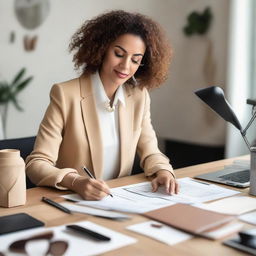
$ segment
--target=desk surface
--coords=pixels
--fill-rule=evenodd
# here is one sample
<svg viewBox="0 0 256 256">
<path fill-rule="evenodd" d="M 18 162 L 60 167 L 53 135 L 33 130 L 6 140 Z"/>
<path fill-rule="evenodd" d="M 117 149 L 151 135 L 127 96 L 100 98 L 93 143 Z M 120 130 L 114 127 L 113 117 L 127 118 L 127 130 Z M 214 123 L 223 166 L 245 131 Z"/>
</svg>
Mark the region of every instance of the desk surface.
<svg viewBox="0 0 256 256">
<path fill-rule="evenodd" d="M 42 196 L 45 196 L 60 202 L 64 200 L 58 196 L 68 193 L 65 191 L 60 191 L 52 188 L 38 187 L 27 190 L 27 202 L 25 206 L 10 208 L 0 208 L 0 216 L 21 212 L 25 212 L 45 222 L 47 227 L 60 225 L 77 221 L 88 220 L 136 238 L 138 242 L 132 245 L 121 248 L 101 255 L 123 256 L 128 255 L 134 256 L 165 255 L 177 255 L 181 256 L 194 255 L 223 255 L 227 256 L 232 255 L 246 255 L 246 254 L 222 245 L 220 241 L 213 241 L 197 237 L 187 241 L 178 244 L 174 246 L 169 246 L 152 239 L 146 237 L 125 229 L 129 225 L 142 222 L 148 219 L 139 215 L 133 215 L 132 219 L 121 222 L 104 219 L 77 213 L 70 215 L 60 211 L 40 201 Z M 224 159 L 226 160 L 217 161 L 179 169 L 175 171 L 177 178 L 188 177 L 186 176 L 192 177 L 196 175 L 220 169 L 224 167 L 224 165 L 231 164 L 234 159 Z M 146 181 L 144 174 L 141 174 L 108 181 L 109 187 L 115 187 Z M 248 195 L 248 189 L 236 189 L 241 191 L 243 194 Z M 244 157 L 240 157 L 239 159 L 248 159 L 248 155 Z M 250 225 L 245 224 L 245 226 L 250 227 Z"/>
</svg>

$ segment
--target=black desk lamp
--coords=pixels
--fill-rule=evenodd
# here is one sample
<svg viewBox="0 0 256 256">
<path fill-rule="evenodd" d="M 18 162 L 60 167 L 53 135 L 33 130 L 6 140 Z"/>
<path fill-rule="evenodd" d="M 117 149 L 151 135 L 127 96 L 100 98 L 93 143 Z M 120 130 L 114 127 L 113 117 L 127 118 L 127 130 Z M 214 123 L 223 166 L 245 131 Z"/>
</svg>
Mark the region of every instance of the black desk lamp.
<svg viewBox="0 0 256 256">
<path fill-rule="evenodd" d="M 256 112 L 255 112 L 245 128 L 246 129 L 242 129 L 242 127 L 237 117 L 229 103 L 228 103 L 226 99 L 223 91 L 220 87 L 214 86 L 210 87 L 196 90 L 195 93 L 196 95 L 216 112 L 225 120 L 233 124 L 240 132 L 249 150 L 251 151 L 251 146 L 248 141 L 246 135 L 246 133 L 253 121 L 256 117 Z"/>
<path fill-rule="evenodd" d="M 256 147 L 250 145 L 246 137 L 246 132 L 248 128 L 249 128 L 256 117 L 256 112 L 255 112 L 245 128 L 243 130 L 239 121 L 232 108 L 225 98 L 224 92 L 221 88 L 216 86 L 214 86 L 196 90 L 195 94 L 225 120 L 233 124 L 240 132 L 251 154 L 251 158 L 250 179 L 250 194 L 256 196 Z M 254 109 L 255 105 L 256 107 L 256 102 L 249 103 L 247 99 L 247 103 L 252 104 Z"/>
</svg>

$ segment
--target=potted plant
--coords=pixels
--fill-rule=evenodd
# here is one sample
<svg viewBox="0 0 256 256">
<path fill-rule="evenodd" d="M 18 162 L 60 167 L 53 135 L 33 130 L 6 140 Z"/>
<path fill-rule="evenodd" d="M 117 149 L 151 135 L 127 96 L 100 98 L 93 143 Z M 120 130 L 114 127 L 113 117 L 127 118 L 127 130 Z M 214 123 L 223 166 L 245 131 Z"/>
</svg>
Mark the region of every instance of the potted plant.
<svg viewBox="0 0 256 256">
<path fill-rule="evenodd" d="M 24 77 L 26 70 L 25 68 L 22 68 L 15 76 L 11 82 L 9 83 L 6 81 L 0 81 L 0 110 L 3 132 L 3 137 L 6 138 L 6 129 L 8 112 L 8 108 L 10 103 L 13 103 L 17 110 L 22 111 L 23 111 L 22 107 L 20 106 L 18 102 L 17 97 L 20 92 L 26 88 L 33 78 L 32 76 L 27 77 L 29 78 L 24 78 Z"/>
</svg>

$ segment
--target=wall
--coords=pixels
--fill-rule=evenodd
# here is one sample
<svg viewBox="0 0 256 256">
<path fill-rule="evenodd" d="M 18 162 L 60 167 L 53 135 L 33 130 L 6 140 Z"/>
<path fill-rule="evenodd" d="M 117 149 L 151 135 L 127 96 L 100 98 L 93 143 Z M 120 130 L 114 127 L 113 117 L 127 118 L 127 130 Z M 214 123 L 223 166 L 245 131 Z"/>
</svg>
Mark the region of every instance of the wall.
<svg viewBox="0 0 256 256">
<path fill-rule="evenodd" d="M 193 94 L 194 89 L 207 86 L 202 74 L 203 63 L 208 39 L 195 36 L 188 38 L 183 35 L 182 29 L 186 22 L 186 16 L 193 10 L 201 11 L 207 6 L 211 6 L 214 16 L 214 22 L 208 36 L 214 43 L 214 55 L 217 65 L 217 72 L 215 78 L 215 83 L 225 87 L 227 28 L 229 1 L 225 0 L 140 0 L 131 0 L 127 1 L 113 0 L 104 1 L 100 0 L 55 0 L 50 2 L 50 13 L 45 22 L 37 30 L 29 31 L 22 28 L 15 17 L 13 8 L 14 0 L 0 0 L 0 77 L 10 81 L 16 72 L 22 67 L 27 67 L 27 75 L 34 75 L 34 80 L 19 96 L 19 101 L 25 111 L 20 113 L 11 105 L 8 118 L 7 138 L 35 135 L 49 101 L 49 91 L 53 83 L 67 80 L 78 75 L 73 68 L 72 57 L 67 50 L 70 38 L 83 21 L 92 17 L 104 11 L 112 9 L 123 9 L 131 11 L 138 11 L 151 16 L 162 24 L 167 32 L 173 45 L 174 55 L 169 79 L 162 88 L 152 92 L 152 117 L 155 128 L 160 137 L 183 140 L 205 144 L 224 145 L 225 129 L 225 124 L 209 111 Z M 22 40 L 25 34 L 32 35 L 38 35 L 39 39 L 35 52 L 24 52 Z M 16 40 L 14 44 L 8 44 L 10 31 L 16 31 Z"/>
<path fill-rule="evenodd" d="M 226 87 L 226 68 L 227 48 L 228 26 L 229 1 L 215 1 L 193 0 L 191 1 L 176 1 L 175 5 L 173 1 L 168 1 L 168 7 L 170 14 L 163 15 L 159 18 L 168 30 L 173 45 L 174 51 L 173 62 L 171 67 L 169 80 L 163 88 L 154 92 L 152 96 L 154 105 L 152 114 L 156 129 L 162 137 L 170 139 L 208 145 L 224 145 L 225 141 L 225 122 L 220 118 L 195 96 L 194 90 L 212 85 L 218 85 L 224 88 Z M 182 33 L 182 29 L 186 22 L 186 16 L 194 10 L 203 11 L 206 6 L 210 6 L 214 15 L 212 26 L 206 37 L 201 37 L 197 36 L 187 37 Z M 216 73 L 211 84 L 203 77 L 203 70 L 208 40 L 211 40 L 213 44 L 213 54 L 216 64 Z"/>
</svg>

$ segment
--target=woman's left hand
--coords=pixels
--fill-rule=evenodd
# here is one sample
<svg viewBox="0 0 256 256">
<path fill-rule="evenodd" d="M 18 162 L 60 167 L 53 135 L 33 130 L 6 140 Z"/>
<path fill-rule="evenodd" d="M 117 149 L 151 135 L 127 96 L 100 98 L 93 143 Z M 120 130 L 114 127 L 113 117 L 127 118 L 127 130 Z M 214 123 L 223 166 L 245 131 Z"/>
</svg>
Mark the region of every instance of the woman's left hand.
<svg viewBox="0 0 256 256">
<path fill-rule="evenodd" d="M 166 193 L 171 194 L 178 194 L 179 190 L 179 186 L 176 179 L 174 177 L 171 172 L 170 172 L 166 170 L 160 170 L 156 172 L 156 177 L 152 180 L 151 185 L 152 183 L 152 191 L 155 193 L 160 185 L 164 185 L 166 190 Z"/>
</svg>

